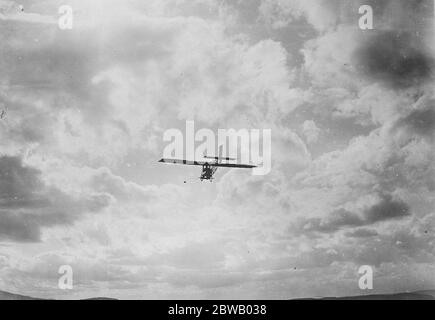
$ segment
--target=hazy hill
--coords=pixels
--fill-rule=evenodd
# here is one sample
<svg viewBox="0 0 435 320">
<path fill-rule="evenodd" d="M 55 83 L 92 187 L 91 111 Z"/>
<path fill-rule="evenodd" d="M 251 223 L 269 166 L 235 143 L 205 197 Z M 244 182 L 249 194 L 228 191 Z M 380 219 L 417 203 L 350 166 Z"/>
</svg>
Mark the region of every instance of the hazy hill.
<svg viewBox="0 0 435 320">
<path fill-rule="evenodd" d="M 411 292 L 392 294 L 362 295 L 363 296 L 336 297 L 329 297 L 314 299 L 307 298 L 299 300 L 435 300 L 435 290 L 427 290 L 425 291 Z M 41 300 L 41 299 L 0 291 L 0 300 Z M 112 298 L 100 297 L 94 297 L 96 298 L 83 299 L 86 300 L 117 300 Z"/>
<path fill-rule="evenodd" d="M 10 293 L 2 291 L 0 291 L 0 300 L 39 300 L 36 298 L 34 298 L 26 296 L 15 294 Z"/>
<path fill-rule="evenodd" d="M 435 300 L 435 290 L 428 290 L 426 291 L 410 292 L 391 294 L 385 294 L 363 295 L 359 296 L 339 297 L 328 297 L 316 299 L 302 299 L 305 300 Z"/>
</svg>

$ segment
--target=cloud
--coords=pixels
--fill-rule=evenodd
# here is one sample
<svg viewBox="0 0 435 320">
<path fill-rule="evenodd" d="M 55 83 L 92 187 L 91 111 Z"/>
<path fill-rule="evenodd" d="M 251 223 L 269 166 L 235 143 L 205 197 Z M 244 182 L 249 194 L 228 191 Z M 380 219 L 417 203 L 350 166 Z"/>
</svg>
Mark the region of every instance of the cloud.
<svg viewBox="0 0 435 320">
<path fill-rule="evenodd" d="M 304 59 L 304 68 L 310 77 L 313 88 L 324 88 L 340 90 L 345 92 L 349 90 L 353 91 L 361 86 L 361 79 L 355 76 L 357 73 L 354 67 L 353 58 L 354 52 L 359 45 L 361 40 L 361 32 L 353 26 L 342 24 L 336 28 L 315 38 L 307 40 L 301 49 Z M 346 43 L 345 47 L 342 43 Z"/>
<path fill-rule="evenodd" d="M 419 30 L 424 32 L 428 25 L 428 21 L 433 15 L 429 12 L 433 9 L 433 5 L 430 0 L 370 0 L 366 1 L 357 1 L 357 6 L 364 4 L 372 6 L 373 10 L 376 29 L 386 29 L 384 28 L 399 30 L 412 30 L 416 31 Z"/>
<path fill-rule="evenodd" d="M 309 144 L 314 143 L 316 143 L 318 141 L 321 130 L 321 129 L 318 128 L 315 122 L 311 120 L 308 120 L 304 122 L 302 126 L 303 132 L 307 141 Z"/>
<path fill-rule="evenodd" d="M 394 200 L 391 195 L 381 196 L 381 201 L 368 209 L 364 213 L 364 222 L 367 224 L 372 224 L 378 222 L 401 218 L 408 216 L 411 214 L 409 205 L 401 200 Z"/>
<path fill-rule="evenodd" d="M 269 23 L 275 28 L 282 28 L 287 26 L 296 20 L 304 18 L 318 31 L 323 31 L 333 27 L 338 21 L 338 13 L 341 2 L 334 0 L 330 1 L 318 0 L 267 0 L 262 2 L 259 8 L 260 16 L 264 21 Z"/>
<path fill-rule="evenodd" d="M 407 131 L 411 134 L 414 134 L 425 137 L 433 138 L 435 127 L 435 110 L 433 105 L 434 101 L 430 101 L 430 103 L 428 107 L 411 111 L 409 115 L 398 120 L 394 127 L 395 130 L 403 129 Z"/>
<path fill-rule="evenodd" d="M 381 31 L 370 37 L 357 49 L 356 56 L 357 66 L 362 73 L 371 78 L 379 81 L 393 88 L 400 89 L 421 85 L 432 78 L 433 60 L 424 46 L 424 39 L 415 36 L 408 32 L 393 30 L 391 31 Z"/>
<path fill-rule="evenodd" d="M 0 274 L 1 284 L 16 291 L 66 297 L 100 295 L 139 298 L 286 298 L 306 295 L 359 293 L 355 281 L 359 264 L 374 264 L 385 277 L 378 290 L 388 291 L 433 278 L 434 244 L 433 233 L 433 128 L 430 80 L 418 58 L 424 53 L 422 37 L 414 39 L 412 21 L 420 21 L 421 6 L 413 1 L 399 3 L 398 18 L 391 18 L 401 31 L 399 39 L 389 41 L 409 56 L 397 55 L 387 44 L 381 48 L 395 62 L 367 71 L 374 58 L 372 47 L 394 28 L 388 24 L 388 14 L 396 1 L 374 1 L 376 31 L 364 33 L 357 28 L 358 6 L 366 2 L 277 0 L 251 1 L 150 1 L 104 1 L 91 23 L 93 12 L 86 1 L 72 2 L 77 17 L 74 29 L 65 33 L 50 24 L 14 19 L 0 21 L 5 31 L 1 36 L 0 103 L 8 106 L 8 117 L 0 122 L 0 143 L 2 172 L 0 188 L 0 242 Z M 161 134 L 168 128 L 183 128 L 185 119 L 194 119 L 199 127 L 270 128 L 272 132 L 272 172 L 267 177 L 252 177 L 250 172 L 220 169 L 215 184 L 197 183 L 198 168 L 162 167 L 155 163 L 162 148 Z M 71 263 L 78 281 L 73 293 L 57 292 L 57 266 Z M 56 12 L 54 1 L 24 5 L 28 14 L 35 11 L 40 19 Z M 408 36 L 419 45 L 415 49 L 404 43 Z M 410 271 L 412 265 L 427 271 Z M 396 74 L 406 75 L 398 81 Z"/>
<path fill-rule="evenodd" d="M 264 0 L 259 7 L 260 18 L 276 29 L 290 27 L 298 20 L 304 19 L 319 33 L 326 33 L 331 31 L 339 25 L 347 24 L 357 26 L 358 19 L 362 16 L 358 13 L 359 7 L 363 5 L 369 5 L 373 8 L 375 29 L 381 29 L 387 27 L 393 29 L 407 29 L 422 30 L 427 26 L 423 20 L 431 18 L 432 4 L 430 0 L 355 0 L 351 1 L 333 0 Z"/>
<path fill-rule="evenodd" d="M 291 227 L 292 231 L 297 232 L 300 230 L 300 232 L 310 232 L 333 233 L 343 229 L 368 226 L 381 222 L 404 218 L 411 214 L 409 206 L 404 202 L 400 200 L 393 200 L 391 196 L 387 195 L 388 196 L 382 196 L 379 202 L 365 209 L 360 213 L 354 213 L 344 209 L 339 209 L 332 212 L 324 218 L 315 218 L 301 219 L 296 225 Z"/>
<path fill-rule="evenodd" d="M 346 235 L 347 237 L 356 238 L 361 238 L 374 237 L 378 235 L 378 231 L 362 228 L 361 229 L 357 229 L 353 231 L 347 232 Z"/>
<path fill-rule="evenodd" d="M 398 92 L 392 89 L 386 89 L 380 82 L 362 87 L 357 94 L 348 94 L 334 106 L 333 115 L 339 119 L 352 119 L 357 123 L 366 126 L 381 125 L 389 122 L 403 113 L 409 106 L 414 104 L 416 99 L 414 93 Z"/>
<path fill-rule="evenodd" d="M 217 270 L 223 267 L 225 260 L 225 253 L 216 243 L 189 243 L 180 248 L 173 248 L 170 252 L 164 253 L 156 253 L 145 259 L 148 266 L 173 267 L 190 270 L 201 270 L 205 269 L 212 270 Z"/>
<path fill-rule="evenodd" d="M 78 199 L 63 192 L 55 187 L 46 185 L 41 177 L 41 172 L 34 168 L 24 165 L 21 157 L 3 156 L 0 159 L 0 175 L 2 183 L 0 189 L 0 238 L 4 240 L 9 240 L 21 242 L 33 242 L 41 240 L 41 228 L 59 225 L 70 225 L 82 215 L 87 212 L 96 212 L 107 206 L 109 199 L 105 196 L 101 194 L 97 194 L 85 196 Z"/>
</svg>

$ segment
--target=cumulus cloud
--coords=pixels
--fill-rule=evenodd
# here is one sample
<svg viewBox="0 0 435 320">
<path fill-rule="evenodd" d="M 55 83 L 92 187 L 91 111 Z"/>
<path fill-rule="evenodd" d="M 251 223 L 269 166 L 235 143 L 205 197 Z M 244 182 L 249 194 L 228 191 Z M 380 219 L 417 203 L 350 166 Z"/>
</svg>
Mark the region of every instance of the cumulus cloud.
<svg viewBox="0 0 435 320">
<path fill-rule="evenodd" d="M 420 136 L 425 136 L 431 138 L 433 138 L 435 127 L 435 109 L 433 104 L 434 102 L 430 100 L 429 106 L 421 109 L 412 110 L 410 114 L 404 117 L 397 121 L 395 125 L 395 129 L 398 130 L 403 129 L 407 131 L 412 134 L 416 134 Z"/>
<path fill-rule="evenodd" d="M 39 241 L 41 236 L 41 228 L 57 225 L 70 225 L 84 213 L 98 211 L 108 205 L 109 199 L 101 194 L 89 195 L 84 197 L 78 198 L 69 195 L 54 187 L 46 185 L 43 181 L 39 170 L 24 165 L 20 157 L 1 156 L 0 161 L 0 174 L 2 181 L 0 192 L 0 208 L 1 212 L 0 227 L 0 237 L 5 240 L 20 241 Z"/>
<path fill-rule="evenodd" d="M 311 120 L 308 120 L 304 122 L 302 126 L 304 127 L 302 129 L 308 143 L 314 143 L 318 141 L 319 137 L 319 135 L 321 131 L 317 126 L 315 122 Z"/>
<path fill-rule="evenodd" d="M 347 232 L 346 235 L 348 237 L 356 238 L 360 238 L 373 237 L 378 235 L 378 232 L 374 230 L 367 229 L 361 228 L 362 229 L 357 229 L 353 231 Z"/>
<path fill-rule="evenodd" d="M 382 196 L 379 202 L 365 209 L 360 213 L 351 212 L 345 209 L 338 209 L 329 214 L 324 218 L 317 218 L 303 219 L 298 222 L 293 231 L 302 230 L 302 232 L 314 232 L 330 233 L 335 232 L 343 228 L 351 228 L 367 226 L 380 222 L 408 217 L 411 214 L 409 206 L 404 202 L 400 200 L 393 200 L 391 196 Z"/>
<path fill-rule="evenodd" d="M 387 85 L 397 89 L 406 88 L 423 84 L 431 79 L 433 66 L 434 62 L 427 48 L 424 48 L 424 39 L 407 32 L 393 30 L 391 31 L 382 31 L 365 41 L 356 52 L 357 66 L 366 75 L 373 79 L 381 81 Z"/>
<path fill-rule="evenodd" d="M 323 31 L 336 25 L 338 21 L 338 14 L 341 2 L 339 1 L 319 1 L 283 0 L 266 0 L 268 1 L 263 1 L 259 9 L 262 19 L 263 19 L 275 28 L 282 28 L 299 19 L 304 18 L 318 31 Z"/>
<path fill-rule="evenodd" d="M 8 1 L 0 21 L 2 41 L 0 71 L 0 103 L 8 107 L 8 116 L 0 121 L 0 240 L 18 246 L 0 246 L 0 288 L 37 294 L 41 287 L 54 289 L 44 293 L 49 297 L 61 295 L 57 289 L 57 265 L 72 264 L 78 280 L 76 291 L 65 296 L 111 295 L 116 297 L 185 298 L 281 298 L 358 293 L 355 283 L 359 264 L 373 264 L 381 275 L 379 290 L 410 289 L 408 283 L 433 282 L 433 207 L 434 203 L 432 62 L 429 48 L 425 48 L 425 1 L 368 1 L 374 8 L 376 29 L 366 33 L 357 28 L 358 8 L 364 1 L 306 1 L 284 0 L 244 1 L 104 1 L 95 16 L 89 3 L 77 0 L 72 3 L 76 13 L 76 28 L 65 33 L 45 21 L 58 11 L 55 2 L 25 3 L 26 15 L 14 13 L 14 3 Z M 202 128 L 272 128 L 272 172 L 266 177 L 252 177 L 249 172 L 219 170 L 215 185 L 196 182 L 197 168 L 163 167 L 157 163 L 162 147 L 162 133 L 169 128 L 184 128 L 184 120 L 195 120 Z M 410 266 L 420 267 L 418 272 L 409 271 Z"/>
</svg>

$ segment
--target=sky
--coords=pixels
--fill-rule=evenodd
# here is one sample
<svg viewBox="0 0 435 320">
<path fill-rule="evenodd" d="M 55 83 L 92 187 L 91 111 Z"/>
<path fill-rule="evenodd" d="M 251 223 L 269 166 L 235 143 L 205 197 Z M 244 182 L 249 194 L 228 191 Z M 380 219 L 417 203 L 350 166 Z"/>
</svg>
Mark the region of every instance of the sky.
<svg viewBox="0 0 435 320">
<path fill-rule="evenodd" d="M 435 288 L 435 181 L 434 168 L 435 96 L 433 82 L 434 33 L 432 1 L 376 0 L 197 0 L 67 1 L 75 13 L 72 30 L 60 30 L 58 8 L 66 2 L 57 0 L 19 1 L 0 0 L 0 108 L 7 111 L 0 121 L 0 290 L 43 298 L 72 299 L 101 296 L 125 299 L 282 299 L 412 291 Z M 194 120 L 196 128 L 270 129 L 272 134 L 272 170 L 267 176 L 253 176 L 250 170 L 219 169 L 213 183 L 199 181 L 200 168 L 164 165 L 158 162 L 167 143 L 162 140 L 165 131 L 174 127 L 183 131 L 188 120 Z M 369 264 L 375 272 L 371 293 L 358 288 L 360 266 Z M 374 30 L 360 30 L 358 8 L 364 4 L 373 6 Z M 58 288 L 59 266 L 70 265 L 73 271 L 74 286 L 71 291 Z"/>
</svg>

